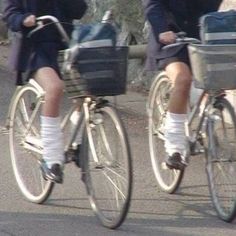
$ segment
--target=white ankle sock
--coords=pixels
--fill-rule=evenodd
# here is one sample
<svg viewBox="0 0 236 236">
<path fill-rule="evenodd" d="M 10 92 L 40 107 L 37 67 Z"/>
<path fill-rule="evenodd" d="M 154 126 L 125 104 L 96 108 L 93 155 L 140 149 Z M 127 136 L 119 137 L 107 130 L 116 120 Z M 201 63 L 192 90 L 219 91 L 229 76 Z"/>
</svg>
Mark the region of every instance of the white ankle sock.
<svg viewBox="0 0 236 236">
<path fill-rule="evenodd" d="M 63 165 L 64 161 L 64 145 L 63 134 L 60 127 L 60 118 L 58 117 L 49 117 L 41 116 L 41 133 L 43 148 L 43 158 L 49 168 L 51 168 L 52 165 L 57 163 L 58 164 Z"/>
<path fill-rule="evenodd" d="M 186 114 L 176 114 L 168 112 L 167 113 L 165 127 L 165 148 L 168 155 L 172 155 L 173 153 L 177 152 L 184 156 L 186 155 L 187 144 L 185 132 L 185 123 L 187 116 Z"/>
</svg>

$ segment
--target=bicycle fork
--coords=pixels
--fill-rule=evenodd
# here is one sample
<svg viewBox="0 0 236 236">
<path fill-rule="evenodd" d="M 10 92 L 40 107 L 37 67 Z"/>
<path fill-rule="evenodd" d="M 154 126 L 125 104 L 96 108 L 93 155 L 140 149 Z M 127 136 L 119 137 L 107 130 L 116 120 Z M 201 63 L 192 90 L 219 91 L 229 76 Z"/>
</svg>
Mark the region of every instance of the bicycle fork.
<svg viewBox="0 0 236 236">
<path fill-rule="evenodd" d="M 200 101 L 198 105 L 194 107 L 193 111 L 191 112 L 185 128 L 187 137 L 189 142 L 190 155 L 192 155 L 192 156 L 201 154 L 205 152 L 204 148 L 203 139 L 205 138 L 206 128 L 207 130 L 208 117 L 206 113 L 207 104 L 206 103 L 204 109 L 200 112 L 199 117 L 200 115 L 200 120 L 197 125 L 196 129 L 191 133 L 190 132 L 193 121 L 196 116 L 197 115 L 200 103 Z"/>
<path fill-rule="evenodd" d="M 91 98 L 85 98 L 85 102 L 83 104 L 84 113 L 85 117 L 85 124 L 87 132 L 88 138 L 88 140 L 89 144 L 93 159 L 94 159 L 95 163 L 99 163 L 98 157 L 96 152 L 95 147 L 94 141 L 92 135 L 92 131 L 90 119 L 90 110 L 94 109 L 95 108 L 95 104 L 91 104 Z"/>
</svg>

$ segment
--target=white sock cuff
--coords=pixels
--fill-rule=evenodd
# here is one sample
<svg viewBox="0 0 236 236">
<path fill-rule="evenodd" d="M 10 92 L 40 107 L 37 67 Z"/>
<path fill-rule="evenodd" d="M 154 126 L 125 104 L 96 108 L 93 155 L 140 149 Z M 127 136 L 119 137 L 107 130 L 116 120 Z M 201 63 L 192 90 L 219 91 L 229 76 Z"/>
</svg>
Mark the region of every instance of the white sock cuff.
<svg viewBox="0 0 236 236">
<path fill-rule="evenodd" d="M 41 122 L 42 126 L 45 125 L 56 126 L 60 126 L 60 117 L 55 117 L 41 116 Z"/>
<path fill-rule="evenodd" d="M 179 114 L 167 112 L 167 113 L 166 117 L 169 122 L 185 122 L 187 118 L 187 114 Z"/>
<path fill-rule="evenodd" d="M 184 135 L 185 133 L 185 124 L 187 117 L 187 115 L 185 114 L 177 114 L 168 112 L 167 115 L 165 123 L 165 136 L 169 134 L 171 135 L 172 133 L 178 134 L 176 133 Z"/>
<path fill-rule="evenodd" d="M 41 133 L 43 148 L 43 158 L 48 166 L 50 168 L 52 164 L 58 163 L 63 165 L 64 161 L 64 145 L 63 134 L 60 127 L 60 118 L 58 117 L 49 117 L 41 116 Z"/>
</svg>

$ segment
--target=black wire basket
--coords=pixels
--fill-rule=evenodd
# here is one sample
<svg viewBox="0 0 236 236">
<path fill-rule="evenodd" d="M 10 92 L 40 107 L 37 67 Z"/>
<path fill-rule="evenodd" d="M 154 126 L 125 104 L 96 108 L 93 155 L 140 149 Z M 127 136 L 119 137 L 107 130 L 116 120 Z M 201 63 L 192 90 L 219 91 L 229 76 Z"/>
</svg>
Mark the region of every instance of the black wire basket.
<svg viewBox="0 0 236 236">
<path fill-rule="evenodd" d="M 61 72 L 65 83 L 65 88 L 68 95 L 71 98 L 87 96 L 113 96 L 123 94 L 126 92 L 127 71 L 128 61 L 128 47 L 124 46 L 120 47 L 109 47 L 80 48 L 79 48 L 72 60 L 70 57 L 64 55 L 69 49 L 60 52 L 59 57 L 59 64 L 61 68 Z"/>
</svg>

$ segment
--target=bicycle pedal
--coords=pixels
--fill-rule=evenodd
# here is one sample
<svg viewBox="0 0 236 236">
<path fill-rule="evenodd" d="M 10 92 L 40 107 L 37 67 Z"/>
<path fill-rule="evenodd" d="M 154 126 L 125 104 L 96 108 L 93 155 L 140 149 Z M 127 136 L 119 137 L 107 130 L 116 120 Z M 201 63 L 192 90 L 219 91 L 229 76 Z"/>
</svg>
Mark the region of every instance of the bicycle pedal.
<svg viewBox="0 0 236 236">
<path fill-rule="evenodd" d="M 190 146 L 190 153 L 192 156 L 197 155 L 199 155 L 205 153 L 205 148 L 203 143 L 204 133 L 201 133 L 201 135 L 198 139 L 194 141 L 190 141 L 189 146 L 190 144 L 189 148 Z"/>
<path fill-rule="evenodd" d="M 204 147 L 192 147 L 191 149 L 190 147 L 190 152 L 192 156 L 199 155 L 205 153 L 205 151 Z"/>
<path fill-rule="evenodd" d="M 98 165 L 94 168 L 97 169 L 104 169 L 104 166 L 100 164 L 101 165 Z"/>
<path fill-rule="evenodd" d="M 79 166 L 78 162 L 79 164 L 78 158 L 79 160 L 79 147 L 75 149 L 73 149 L 71 148 L 65 152 L 65 163 L 76 162 L 76 165 Z"/>
<path fill-rule="evenodd" d="M 105 163 L 107 167 L 115 168 L 119 167 L 119 163 L 116 161 L 106 161 Z"/>
<path fill-rule="evenodd" d="M 28 135 L 25 137 L 25 141 L 26 143 L 39 148 L 40 149 L 42 149 L 42 141 L 41 139 L 36 137 L 37 136 L 32 136 Z"/>
</svg>

